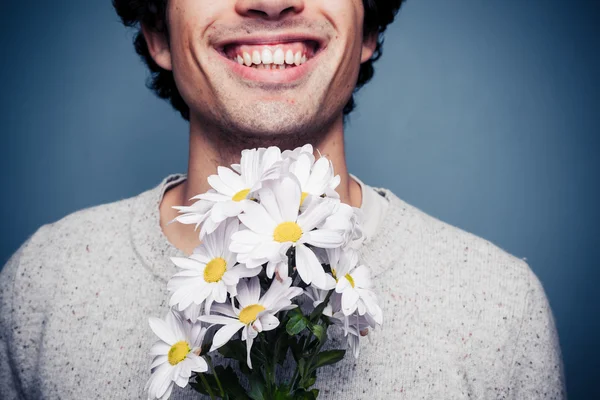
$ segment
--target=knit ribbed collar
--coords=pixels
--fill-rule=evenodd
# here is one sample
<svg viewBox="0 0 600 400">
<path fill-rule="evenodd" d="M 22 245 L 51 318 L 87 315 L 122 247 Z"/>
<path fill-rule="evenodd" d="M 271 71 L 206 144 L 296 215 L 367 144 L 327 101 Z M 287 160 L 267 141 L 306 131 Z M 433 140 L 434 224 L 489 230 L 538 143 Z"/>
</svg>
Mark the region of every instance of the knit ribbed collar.
<svg viewBox="0 0 600 400">
<path fill-rule="evenodd" d="M 146 268 L 159 280 L 167 282 L 178 270 L 169 258 L 176 256 L 185 256 L 185 254 L 170 243 L 164 234 L 160 226 L 160 205 L 166 192 L 186 179 L 186 174 L 174 174 L 166 177 L 158 186 L 143 193 L 135 198 L 130 226 L 130 236 L 134 250 Z M 407 216 L 407 210 L 412 207 L 395 196 L 391 191 L 381 188 L 374 188 L 376 192 L 385 197 L 389 202 L 385 215 L 375 235 L 365 242 L 361 250 L 361 258 L 363 263 L 371 268 L 374 277 L 384 272 L 390 265 L 381 264 L 381 254 L 386 254 L 385 259 L 395 260 L 394 264 L 399 263 L 404 253 L 404 239 L 410 232 L 405 223 Z"/>
</svg>

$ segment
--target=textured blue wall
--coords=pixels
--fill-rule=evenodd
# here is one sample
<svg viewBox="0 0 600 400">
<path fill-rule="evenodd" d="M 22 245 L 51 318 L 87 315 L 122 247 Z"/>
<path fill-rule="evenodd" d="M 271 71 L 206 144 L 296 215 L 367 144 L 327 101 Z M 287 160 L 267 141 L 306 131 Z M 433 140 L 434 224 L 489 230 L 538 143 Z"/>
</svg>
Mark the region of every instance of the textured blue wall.
<svg viewBox="0 0 600 400">
<path fill-rule="evenodd" d="M 538 2 L 410 0 L 387 35 L 384 57 L 377 67 L 376 79 L 359 95 L 359 108 L 348 124 L 347 139 L 350 169 L 369 184 L 389 187 L 402 198 L 433 215 L 494 242 L 519 257 L 526 257 L 545 287 L 555 313 L 566 366 L 568 390 L 572 399 L 599 396 L 600 359 L 597 285 L 600 255 L 598 171 L 600 92 L 599 2 L 551 1 Z M 130 33 L 121 27 L 108 1 L 54 1 L 27 7 L 17 1 L 0 4 L 0 83 L 1 174 L 2 179 L 0 263 L 5 262 L 13 251 L 42 224 L 52 222 L 77 209 L 132 196 L 157 184 L 168 173 L 185 171 L 187 154 L 187 127 L 178 115 L 144 88 L 145 69 L 132 50 Z"/>
</svg>

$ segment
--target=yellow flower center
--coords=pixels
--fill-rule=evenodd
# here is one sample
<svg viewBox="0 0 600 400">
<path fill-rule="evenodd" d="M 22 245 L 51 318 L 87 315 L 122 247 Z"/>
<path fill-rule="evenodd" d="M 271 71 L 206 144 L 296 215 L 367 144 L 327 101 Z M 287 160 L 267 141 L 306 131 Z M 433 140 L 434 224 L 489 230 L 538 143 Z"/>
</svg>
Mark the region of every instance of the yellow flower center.
<svg viewBox="0 0 600 400">
<path fill-rule="evenodd" d="M 301 207 L 303 203 L 309 194 L 310 193 L 304 192 L 302 192 L 300 201 L 300 205 Z"/>
<path fill-rule="evenodd" d="M 302 230 L 298 224 L 294 222 L 282 222 L 275 228 L 273 236 L 274 240 L 281 243 L 288 242 L 297 242 L 301 238 L 302 234 Z"/>
<path fill-rule="evenodd" d="M 331 268 L 332 274 L 336 281 L 338 281 L 336 270 L 333 267 L 332 270 Z"/>
<path fill-rule="evenodd" d="M 209 283 L 219 282 L 226 271 L 226 266 L 227 266 L 226 262 L 223 258 L 219 257 L 211 260 L 206 266 L 204 270 L 204 280 Z"/>
<path fill-rule="evenodd" d="M 232 196 L 232 200 L 236 202 L 246 199 L 246 198 L 250 191 L 250 189 L 243 189 Z"/>
<path fill-rule="evenodd" d="M 355 286 L 355 282 L 353 278 L 350 274 L 346 274 L 345 277 L 350 283 L 353 289 Z"/>
<path fill-rule="evenodd" d="M 239 315 L 239 319 L 244 325 L 248 325 L 256 320 L 258 314 L 266 309 L 261 304 L 254 304 L 246 307 L 242 309 Z"/>
<path fill-rule="evenodd" d="M 187 355 L 191 350 L 188 343 L 185 341 L 179 341 L 173 345 L 170 349 L 168 353 L 168 361 L 173 367 L 185 359 Z"/>
</svg>

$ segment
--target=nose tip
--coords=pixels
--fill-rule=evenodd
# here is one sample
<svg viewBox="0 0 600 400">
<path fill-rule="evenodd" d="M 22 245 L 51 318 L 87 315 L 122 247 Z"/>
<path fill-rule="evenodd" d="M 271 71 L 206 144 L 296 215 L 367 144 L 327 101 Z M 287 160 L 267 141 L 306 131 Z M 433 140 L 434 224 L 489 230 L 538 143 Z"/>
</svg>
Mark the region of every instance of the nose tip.
<svg viewBox="0 0 600 400">
<path fill-rule="evenodd" d="M 236 10 L 238 14 L 248 17 L 259 18 L 270 20 L 276 20 L 281 19 L 287 16 L 300 13 L 304 8 L 304 0 L 238 0 L 236 3 Z"/>
</svg>

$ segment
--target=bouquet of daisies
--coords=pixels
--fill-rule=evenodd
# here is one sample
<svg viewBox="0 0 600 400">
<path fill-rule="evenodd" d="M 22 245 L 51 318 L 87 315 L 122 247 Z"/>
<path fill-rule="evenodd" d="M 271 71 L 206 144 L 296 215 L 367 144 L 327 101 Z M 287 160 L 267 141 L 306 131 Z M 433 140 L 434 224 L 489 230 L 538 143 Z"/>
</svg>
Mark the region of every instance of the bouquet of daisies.
<svg viewBox="0 0 600 400">
<path fill-rule="evenodd" d="M 239 164 L 218 168 L 217 174 L 209 177 L 210 191 L 193 197 L 193 205 L 177 207 L 179 215 L 174 221 L 185 224 L 194 224 L 202 242 L 189 257 L 172 257 L 173 263 L 181 269 L 168 283 L 171 307 L 165 319 L 150 318 L 150 326 L 159 339 L 151 348 L 151 376 L 146 386 L 149 399 L 168 399 L 175 385 L 183 388 L 189 384 L 197 391 L 213 399 L 317 399 L 319 391 L 315 386 L 318 368 L 336 363 L 344 357 L 346 350 L 327 348 L 328 333 L 337 328 L 345 336 L 354 356 L 358 358 L 360 338 L 382 323 L 382 311 L 371 288 L 369 268 L 359 262 L 358 253 L 363 237 L 360 225 L 361 211 L 341 202 L 335 190 L 341 179 L 334 174 L 332 162 L 323 156 L 315 159 L 311 144 L 283 153 L 276 147 L 243 150 Z"/>
</svg>

